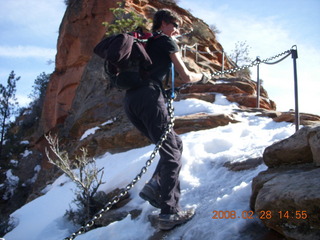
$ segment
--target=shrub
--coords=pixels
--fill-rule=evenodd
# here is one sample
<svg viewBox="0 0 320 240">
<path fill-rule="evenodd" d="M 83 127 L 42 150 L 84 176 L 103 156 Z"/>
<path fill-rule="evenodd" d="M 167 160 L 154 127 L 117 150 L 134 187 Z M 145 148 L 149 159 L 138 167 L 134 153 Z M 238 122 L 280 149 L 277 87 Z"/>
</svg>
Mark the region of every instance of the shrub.
<svg viewBox="0 0 320 240">
<path fill-rule="evenodd" d="M 77 207 L 77 210 L 70 210 L 66 212 L 67 218 L 77 224 L 83 225 L 86 221 L 90 220 L 94 213 L 92 209 L 94 201 L 94 197 L 100 185 L 103 184 L 102 179 L 104 173 L 103 168 L 98 169 L 95 161 L 93 158 L 89 158 L 87 150 L 84 148 L 81 149 L 82 155 L 80 156 L 76 156 L 74 160 L 70 159 L 67 152 L 60 149 L 59 142 L 57 138 L 50 135 L 45 135 L 46 138 L 50 146 L 51 151 L 55 157 L 52 158 L 47 148 L 46 153 L 49 162 L 56 166 L 66 174 L 72 181 L 76 183 L 77 188 L 76 193 L 76 198 L 73 200 Z"/>
<path fill-rule="evenodd" d="M 145 28 L 148 21 L 142 16 L 132 11 L 130 12 L 126 12 L 126 11 L 123 7 L 123 3 L 119 2 L 118 3 L 119 7 L 117 8 L 110 8 L 110 9 L 113 14 L 115 18 L 114 22 L 112 23 L 105 22 L 101 23 L 106 27 L 106 34 L 107 36 L 114 35 L 121 33 L 130 32 L 134 31 L 139 28 L 145 29 L 143 28 Z"/>
</svg>

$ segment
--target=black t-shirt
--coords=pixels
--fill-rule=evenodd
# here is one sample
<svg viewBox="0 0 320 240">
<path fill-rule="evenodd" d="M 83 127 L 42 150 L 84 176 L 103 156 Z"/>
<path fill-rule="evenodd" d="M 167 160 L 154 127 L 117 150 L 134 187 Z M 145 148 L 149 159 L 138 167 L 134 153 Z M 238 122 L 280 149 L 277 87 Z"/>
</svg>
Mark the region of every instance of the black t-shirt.
<svg viewBox="0 0 320 240">
<path fill-rule="evenodd" d="M 179 51 L 178 45 L 176 44 L 172 38 L 162 34 L 162 35 L 151 38 L 148 42 L 146 48 L 147 52 L 149 55 L 152 61 L 152 65 L 147 69 L 149 78 L 156 81 L 161 84 L 167 73 L 169 72 L 171 65 L 172 62 L 169 55 L 171 54 Z"/>
</svg>

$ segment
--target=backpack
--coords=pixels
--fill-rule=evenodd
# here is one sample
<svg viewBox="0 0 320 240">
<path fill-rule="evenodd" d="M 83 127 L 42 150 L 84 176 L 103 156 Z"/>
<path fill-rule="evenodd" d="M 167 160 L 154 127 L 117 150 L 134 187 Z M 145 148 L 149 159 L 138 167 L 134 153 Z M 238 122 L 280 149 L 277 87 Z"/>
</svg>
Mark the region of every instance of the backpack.
<svg viewBox="0 0 320 240">
<path fill-rule="evenodd" d="M 131 33 L 125 33 L 112 36 L 105 38 L 94 48 L 93 52 L 105 60 L 105 70 L 109 77 L 110 77 L 111 85 L 117 87 L 118 89 L 125 90 L 133 88 L 139 86 L 144 82 L 146 78 L 145 73 L 145 69 L 152 64 L 152 62 L 144 47 L 146 40 L 152 36 L 152 34 L 143 34 L 136 32 Z"/>
</svg>

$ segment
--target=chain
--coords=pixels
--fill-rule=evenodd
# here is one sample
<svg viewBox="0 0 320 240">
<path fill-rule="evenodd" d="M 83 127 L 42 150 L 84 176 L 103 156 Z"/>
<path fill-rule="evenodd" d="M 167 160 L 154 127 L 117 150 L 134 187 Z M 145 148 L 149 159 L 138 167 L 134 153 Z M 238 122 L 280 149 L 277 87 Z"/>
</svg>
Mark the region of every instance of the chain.
<svg viewBox="0 0 320 240">
<path fill-rule="evenodd" d="M 142 167 L 140 171 L 137 175 L 117 196 L 113 197 L 111 201 L 106 204 L 104 208 L 102 208 L 99 212 L 95 214 L 91 220 L 87 222 L 84 226 L 80 227 L 77 231 L 73 233 L 68 237 L 63 240 L 70 240 L 74 239 L 78 236 L 86 232 L 93 226 L 96 221 L 102 217 L 102 214 L 110 210 L 112 206 L 119 202 L 123 197 L 127 195 L 129 190 L 133 188 L 137 182 L 141 179 L 142 175 L 146 173 L 149 167 L 162 146 L 163 142 L 167 139 L 168 134 L 170 133 L 173 128 L 174 124 L 174 115 L 173 98 L 169 98 L 167 107 L 170 118 L 170 120 L 165 129 L 149 158 L 146 162 L 144 167 Z M 295 46 L 293 46 L 290 50 L 284 51 L 284 52 L 268 58 L 261 60 L 257 57 L 257 59 L 250 64 L 239 67 L 236 67 L 232 69 L 222 71 L 214 72 L 211 76 L 211 78 L 225 74 L 235 73 L 242 70 L 258 65 L 262 63 L 269 64 L 274 64 L 279 62 L 291 54 L 291 52 Z M 198 83 L 197 81 L 192 83 L 188 83 L 184 84 L 174 90 L 179 91 L 186 88 Z M 273 60 L 282 56 L 287 55 L 274 63 L 269 63 L 269 61 Z"/>
<path fill-rule="evenodd" d="M 163 142 L 167 139 L 168 134 L 170 133 L 173 128 L 174 124 L 174 115 L 173 98 L 169 98 L 168 101 L 167 108 L 170 118 L 169 122 L 166 127 L 163 133 L 155 147 L 149 158 L 146 162 L 144 167 L 142 167 L 140 172 L 117 196 L 113 197 L 111 201 L 106 204 L 104 208 L 103 208 L 93 216 L 94 217 L 83 226 L 79 228 L 76 232 L 73 233 L 68 237 L 63 240 L 70 240 L 74 239 L 79 235 L 84 234 L 82 233 L 86 232 L 94 225 L 95 221 L 96 221 L 102 217 L 102 214 L 110 210 L 112 206 L 119 202 L 123 197 L 127 195 L 129 190 L 134 187 L 137 182 L 141 179 L 142 175 L 146 173 L 148 169 L 148 168 L 152 163 L 158 152 L 162 146 Z"/>
<path fill-rule="evenodd" d="M 290 55 L 292 50 L 297 46 L 293 46 L 290 50 L 285 51 L 281 53 L 265 59 L 263 60 L 261 60 L 257 57 L 251 64 L 240 66 L 242 67 L 237 67 L 230 69 L 222 71 L 218 71 L 211 74 L 211 79 L 216 76 L 220 76 L 226 74 L 234 73 L 238 72 L 247 68 L 250 68 L 254 66 L 258 65 L 262 63 L 269 64 L 273 64 L 277 63 L 281 61 Z M 179 87 L 175 88 L 175 90 L 179 91 L 183 89 L 185 89 L 199 83 L 200 82 L 190 82 L 192 83 L 187 83 L 182 85 Z M 285 55 L 282 59 L 273 63 L 269 63 L 269 61 L 273 60 L 282 56 Z M 213 81 L 209 80 L 209 82 L 214 83 Z"/>
</svg>

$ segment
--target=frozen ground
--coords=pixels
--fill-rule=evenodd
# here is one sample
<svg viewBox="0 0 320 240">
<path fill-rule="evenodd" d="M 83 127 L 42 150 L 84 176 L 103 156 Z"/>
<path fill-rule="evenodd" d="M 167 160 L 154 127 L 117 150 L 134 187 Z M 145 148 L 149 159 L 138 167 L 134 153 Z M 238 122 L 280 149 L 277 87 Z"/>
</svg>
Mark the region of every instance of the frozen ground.
<svg viewBox="0 0 320 240">
<path fill-rule="evenodd" d="M 182 193 L 181 203 L 183 207 L 196 207 L 196 214 L 194 218 L 184 225 L 174 229 L 166 239 L 176 240 L 181 239 L 221 240 L 244 239 L 242 232 L 246 225 L 258 221 L 253 219 L 245 219 L 241 214 L 249 210 L 249 203 L 252 178 L 267 168 L 263 164 L 253 169 L 237 172 L 233 172 L 222 166 L 227 162 L 240 162 L 250 158 L 260 157 L 266 147 L 277 141 L 288 137 L 294 133 L 294 126 L 287 123 L 275 123 L 269 118 L 257 117 L 250 113 L 239 113 L 237 117 L 241 122 L 239 123 L 202 131 L 192 132 L 181 135 L 184 143 L 183 164 L 180 177 Z M 7 240 L 62 240 L 78 228 L 64 220 L 63 216 L 74 198 L 75 185 L 64 174 L 51 185 L 44 190 L 46 193 L 14 212 L 11 216 L 17 224 L 16 228 L 3 237 Z M 129 210 L 141 209 L 143 213 L 136 219 L 132 221 L 130 215 L 121 221 L 115 222 L 106 227 L 95 229 L 77 237 L 78 240 L 104 240 L 108 239 L 127 240 L 147 240 L 155 231 L 146 218 L 150 214 L 158 214 L 157 210 L 137 196 L 143 185 L 151 176 L 157 161 L 158 157 L 143 177 L 130 192 L 132 200 L 124 207 Z M 136 175 L 149 157 L 154 147 L 154 145 L 144 147 L 117 154 L 106 153 L 97 160 L 97 166 L 105 168 L 104 179 L 105 183 L 100 190 L 108 191 L 126 186 Z M 198 112 L 217 113 L 229 113 L 237 106 L 226 101 L 220 94 L 215 103 L 211 104 L 203 101 L 192 99 L 182 101 L 175 103 L 176 115 L 184 115 Z M 237 216 L 233 219 L 213 219 L 214 211 L 235 211 Z"/>
</svg>

